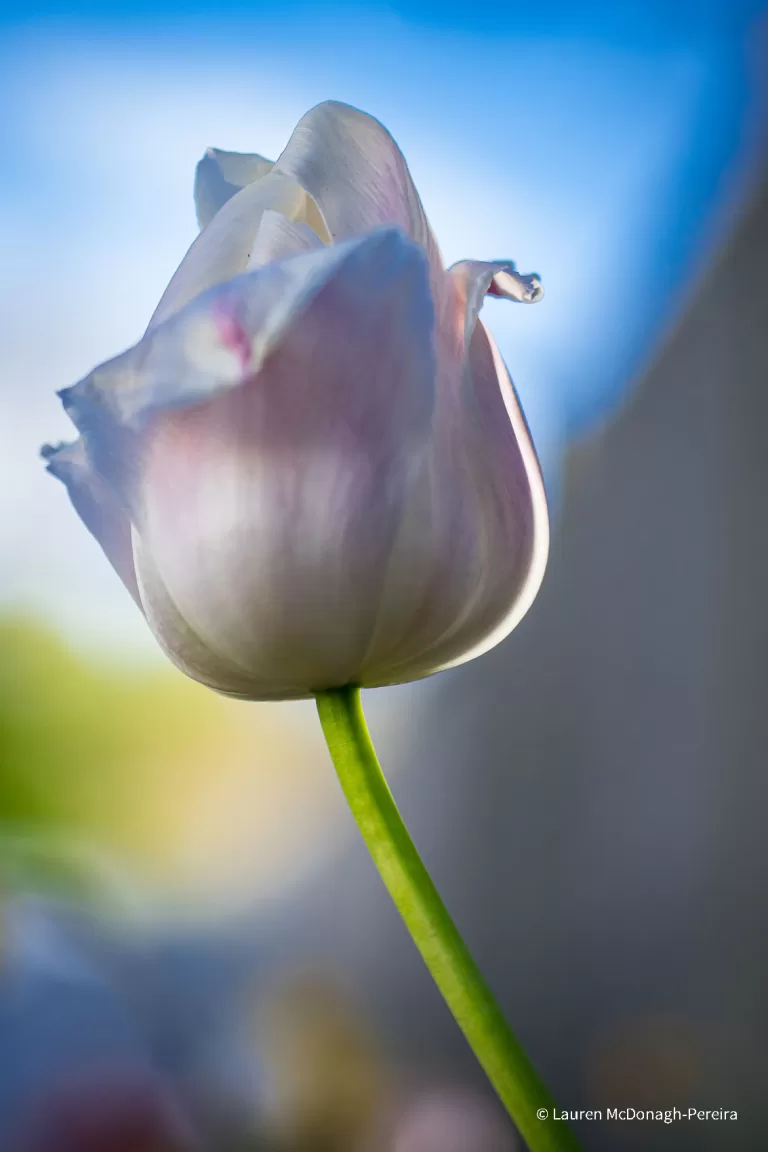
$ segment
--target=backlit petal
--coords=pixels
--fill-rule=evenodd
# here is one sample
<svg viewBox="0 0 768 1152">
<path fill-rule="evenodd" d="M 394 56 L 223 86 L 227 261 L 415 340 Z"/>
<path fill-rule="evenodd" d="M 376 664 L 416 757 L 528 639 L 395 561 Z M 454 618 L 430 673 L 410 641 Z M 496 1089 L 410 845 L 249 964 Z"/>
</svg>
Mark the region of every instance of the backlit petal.
<svg viewBox="0 0 768 1152">
<path fill-rule="evenodd" d="M 252 270 L 271 262 L 292 255 L 322 247 L 323 243 L 314 231 L 306 224 L 300 221 L 292 221 L 276 211 L 267 211 L 263 214 L 248 264 L 248 269 Z"/>
<path fill-rule="evenodd" d="M 256 373 L 244 384 L 207 403 L 162 415 L 148 430 L 142 466 L 141 539 L 165 592 L 196 637 L 220 657 L 253 673 L 253 696 L 268 696 L 260 684 L 275 683 L 282 694 L 298 695 L 355 678 L 374 627 L 389 551 L 413 483 L 428 448 L 434 395 L 433 322 L 424 254 L 395 230 L 385 230 L 354 243 L 295 260 L 337 259 L 335 271 L 290 324 Z M 163 612 L 145 591 L 141 555 L 137 559 L 148 614 Z"/>
<path fill-rule="evenodd" d="M 266 176 L 272 169 L 274 163 L 256 154 L 244 154 L 209 148 L 196 167 L 194 192 L 197 220 L 201 229 L 207 226 L 223 205 L 244 187 Z"/>
<path fill-rule="evenodd" d="M 298 691 L 292 686 L 270 678 L 258 679 L 254 672 L 239 665 L 202 641 L 181 614 L 169 594 L 158 572 L 151 554 L 143 545 L 139 533 L 133 530 L 133 548 L 137 570 L 140 574 L 140 595 L 148 622 L 157 641 L 174 664 L 188 676 L 224 694 L 239 698 L 282 699 L 305 695 L 304 690 Z"/>
<path fill-rule="evenodd" d="M 501 269 L 514 277 L 515 291 L 533 287 L 506 266 L 466 262 L 452 270 L 453 301 L 442 321 L 438 353 L 439 379 L 432 454 L 419 486 L 414 486 L 391 557 L 376 638 L 366 657 L 363 680 L 372 685 L 412 679 L 458 664 L 488 650 L 512 630 L 530 606 L 543 578 L 548 549 L 548 519 L 543 484 L 530 436 L 508 373 L 493 341 L 477 317 L 485 294 Z"/>
<path fill-rule="evenodd" d="M 395 225 L 427 252 L 435 276 L 443 273 L 443 263 L 403 154 L 387 130 L 374 117 L 346 104 L 330 101 L 318 105 L 304 114 L 274 168 L 292 177 L 311 195 L 321 211 L 334 241 L 361 234 L 384 225 Z"/>
<path fill-rule="evenodd" d="M 140 511 L 137 503 L 143 434 L 152 418 L 163 411 L 193 406 L 234 389 L 256 374 L 290 329 L 299 321 L 312 299 L 337 277 L 346 283 L 366 256 L 388 250 L 400 255 L 409 268 L 418 262 L 419 252 L 398 234 L 381 230 L 378 234 L 271 263 L 203 294 L 176 315 L 149 331 L 137 345 L 94 370 L 87 378 L 60 393 L 64 406 L 83 438 L 87 456 L 136 523 Z"/>
<path fill-rule="evenodd" d="M 101 476 L 93 469 L 86 456 L 82 440 L 56 447 L 46 446 L 41 453 L 47 460 L 47 470 L 66 485 L 72 504 L 85 525 L 95 538 L 136 602 L 141 605 L 133 562 L 130 520 L 124 508 Z"/>
<path fill-rule="evenodd" d="M 467 437 L 465 451 L 474 476 L 474 494 L 478 515 L 478 531 L 474 542 L 479 559 L 477 570 L 480 575 L 475 596 L 469 599 L 451 634 L 432 656 L 439 656 L 439 668 L 447 668 L 474 658 L 493 648 L 515 628 L 531 606 L 543 580 L 549 548 L 549 524 L 545 490 L 533 443 L 516 393 L 495 341 L 479 321 L 471 339 L 466 388 L 463 392 L 461 415 L 468 421 L 474 416 L 477 438 Z"/>
<path fill-rule="evenodd" d="M 262 179 L 248 185 L 227 201 L 193 243 L 167 288 L 149 324 L 149 331 L 162 323 L 207 289 L 226 282 L 246 271 L 263 215 L 268 210 L 277 211 L 290 220 L 303 221 L 316 230 L 322 239 L 327 238 L 327 231 L 315 204 L 302 187 L 292 178 L 273 171 Z"/>
</svg>

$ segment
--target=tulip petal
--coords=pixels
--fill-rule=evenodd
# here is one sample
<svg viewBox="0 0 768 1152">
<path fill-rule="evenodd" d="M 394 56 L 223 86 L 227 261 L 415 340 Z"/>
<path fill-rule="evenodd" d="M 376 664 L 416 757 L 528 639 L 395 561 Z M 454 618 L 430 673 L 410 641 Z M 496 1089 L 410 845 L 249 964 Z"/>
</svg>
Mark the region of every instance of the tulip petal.
<svg viewBox="0 0 768 1152">
<path fill-rule="evenodd" d="M 387 130 L 372 116 L 343 103 L 328 101 L 315 106 L 300 120 L 274 169 L 294 178 L 317 203 L 334 241 L 356 236 L 384 225 L 394 225 L 427 251 L 434 272 L 443 274 L 443 262 L 403 154 Z"/>
<path fill-rule="evenodd" d="M 308 695 L 312 690 L 346 683 L 357 676 L 373 630 L 388 554 L 413 482 L 428 447 L 434 392 L 433 316 L 424 254 L 395 230 L 383 230 L 360 240 L 272 265 L 241 279 L 237 291 L 254 290 L 271 269 L 306 262 L 327 268 L 325 281 L 293 316 L 242 387 L 230 388 L 208 403 L 164 413 L 147 430 L 142 458 L 140 537 L 170 603 L 200 642 L 221 658 L 253 673 L 252 696 Z M 147 615 L 161 622 L 164 610 L 146 584 L 141 553 L 136 558 Z M 237 322 L 254 338 L 245 310 Z"/>
<path fill-rule="evenodd" d="M 464 358 L 459 390 L 453 399 L 456 409 L 446 426 L 454 432 L 444 441 L 449 463 L 441 472 L 457 475 L 455 452 L 462 452 L 465 470 L 463 481 L 470 498 L 473 564 L 466 565 L 464 607 L 430 655 L 437 663 L 435 670 L 451 667 L 479 656 L 500 642 L 522 619 L 535 598 L 544 575 L 549 547 L 549 523 L 545 490 L 533 443 L 516 393 L 497 346 L 477 316 L 487 292 L 492 289 L 510 298 L 532 302 L 542 295 L 537 277 L 520 277 L 510 264 L 464 261 L 449 271 L 464 311 Z M 461 525 L 466 540 L 468 524 Z"/>
<path fill-rule="evenodd" d="M 317 207 L 304 189 L 294 179 L 273 170 L 264 177 L 248 185 L 227 201 L 193 243 L 170 282 L 149 324 L 148 332 L 161 324 L 204 291 L 230 280 L 246 271 L 263 215 L 268 210 L 277 211 L 292 221 L 305 221 L 323 239 L 328 239 L 328 233 Z"/>
<path fill-rule="evenodd" d="M 209 148 L 196 167 L 194 193 L 197 219 L 200 229 L 205 228 L 225 203 L 241 189 L 267 175 L 274 163 L 257 154 L 244 154 Z"/>
<path fill-rule="evenodd" d="M 314 231 L 306 224 L 300 221 L 293 222 L 278 212 L 269 210 L 263 214 L 248 264 L 248 270 L 253 270 L 273 261 L 303 252 L 310 251 L 323 247 L 323 243 Z"/>
<path fill-rule="evenodd" d="M 130 520 L 111 489 L 91 466 L 86 456 L 82 439 L 73 443 L 56 446 L 45 446 L 41 453 L 47 461 L 47 470 L 66 485 L 72 504 L 85 525 L 95 538 L 137 604 L 141 606 L 132 553 Z"/>
<path fill-rule="evenodd" d="M 193 679 L 219 692 L 236 698 L 282 699 L 299 698 L 305 695 L 304 691 L 273 679 L 259 679 L 254 673 L 221 654 L 201 639 L 182 616 L 169 594 L 158 572 L 150 551 L 144 546 L 138 532 L 133 531 L 133 552 L 139 579 L 141 600 L 147 620 L 158 643 L 169 658 L 180 670 Z"/>
<path fill-rule="evenodd" d="M 489 262 L 474 260 L 464 260 L 453 265 L 448 271 L 459 291 L 460 297 L 466 301 L 464 314 L 467 337 L 470 337 L 485 296 L 490 295 L 516 302 L 528 304 L 538 302 L 544 297 L 544 289 L 537 274 L 520 275 L 512 261 L 499 261 Z"/>
<path fill-rule="evenodd" d="M 438 407 L 435 419 L 434 450 L 421 484 L 415 487 L 391 556 L 378 627 L 364 663 L 363 682 L 372 686 L 417 678 L 462 663 L 490 649 L 513 629 L 531 605 L 543 577 L 548 549 L 548 517 L 543 482 L 525 420 L 502 358 L 477 315 L 487 291 L 500 280 L 501 289 L 515 299 L 537 290 L 532 278 L 519 277 L 509 265 L 465 262 L 451 270 L 454 324 L 445 323 L 440 334 Z"/>
<path fill-rule="evenodd" d="M 235 388 L 258 373 L 264 363 L 319 292 L 336 279 L 345 284 L 361 265 L 368 281 L 375 281 L 376 260 L 380 258 L 389 281 L 372 287 L 371 304 L 374 308 L 379 288 L 394 291 L 397 271 L 413 276 L 420 259 L 419 252 L 394 230 L 380 230 L 377 234 L 269 264 L 204 293 L 174 317 L 149 331 L 137 345 L 102 365 L 77 384 L 60 392 L 63 405 L 82 437 L 86 456 L 136 523 L 140 511 L 137 500 L 142 434 L 152 417 L 163 411 L 195 405 Z M 423 307 L 415 312 L 413 323 L 425 313 Z"/>
<path fill-rule="evenodd" d="M 467 459 L 474 470 L 476 506 L 482 527 L 476 538 L 482 574 L 475 597 L 468 601 L 468 607 L 444 641 L 439 668 L 452 667 L 486 653 L 514 629 L 532 605 L 543 580 L 549 549 L 549 524 L 546 495 L 537 457 L 519 400 L 503 360 L 490 333 L 478 321 L 471 337 L 462 410 L 464 417 L 476 416 L 477 441 L 467 440 Z"/>
</svg>

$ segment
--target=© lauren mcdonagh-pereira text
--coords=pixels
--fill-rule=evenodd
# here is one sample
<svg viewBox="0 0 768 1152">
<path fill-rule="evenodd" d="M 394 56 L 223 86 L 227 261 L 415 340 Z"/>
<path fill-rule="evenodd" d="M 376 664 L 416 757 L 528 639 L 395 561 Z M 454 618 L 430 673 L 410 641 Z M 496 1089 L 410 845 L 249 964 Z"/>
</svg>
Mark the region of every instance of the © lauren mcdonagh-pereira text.
<svg viewBox="0 0 768 1152">
<path fill-rule="evenodd" d="M 561 1110 L 555 1107 L 552 1112 L 552 1118 L 556 1121 L 599 1120 L 628 1121 L 660 1121 L 668 1124 L 677 1121 L 686 1120 L 713 1121 L 738 1119 L 737 1111 L 728 1109 L 700 1109 L 694 1108 L 657 1110 L 613 1107 L 604 1109 Z"/>
</svg>

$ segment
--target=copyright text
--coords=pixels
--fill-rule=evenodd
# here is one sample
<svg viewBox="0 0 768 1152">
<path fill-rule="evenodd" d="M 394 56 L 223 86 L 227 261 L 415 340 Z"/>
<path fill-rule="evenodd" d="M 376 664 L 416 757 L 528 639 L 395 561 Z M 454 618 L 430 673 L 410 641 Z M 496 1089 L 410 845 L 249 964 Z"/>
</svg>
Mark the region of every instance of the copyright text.
<svg viewBox="0 0 768 1152">
<path fill-rule="evenodd" d="M 668 1124 L 678 1121 L 690 1120 L 707 1121 L 733 1121 L 738 1119 L 737 1111 L 723 1108 L 716 1109 L 676 1108 L 661 1110 L 626 1108 L 588 1109 L 565 1110 L 554 1107 L 551 1111 L 552 1120 L 565 1122 L 574 1121 L 653 1121 Z M 537 1115 L 540 1120 L 549 1119 L 550 1111 L 543 1108 L 538 1110 Z"/>
</svg>

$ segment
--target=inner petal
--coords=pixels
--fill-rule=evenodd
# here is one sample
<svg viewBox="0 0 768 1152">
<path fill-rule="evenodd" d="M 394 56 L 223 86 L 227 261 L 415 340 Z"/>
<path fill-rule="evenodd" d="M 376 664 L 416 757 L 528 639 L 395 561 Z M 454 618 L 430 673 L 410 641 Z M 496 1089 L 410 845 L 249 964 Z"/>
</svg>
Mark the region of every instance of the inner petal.
<svg viewBox="0 0 768 1152">
<path fill-rule="evenodd" d="M 307 222 L 302 220 L 294 221 L 276 211 L 268 210 L 263 214 L 248 263 L 248 271 L 253 270 L 271 262 L 307 251 L 323 247 L 323 241 Z"/>
<path fill-rule="evenodd" d="M 246 186 L 226 203 L 194 241 L 168 286 L 150 321 L 149 331 L 162 323 L 207 289 L 226 282 L 247 271 L 248 264 L 264 213 L 268 211 L 277 211 L 289 220 L 306 223 L 323 241 L 330 238 L 321 213 L 310 195 L 292 178 L 273 171 L 263 178 Z"/>
</svg>

